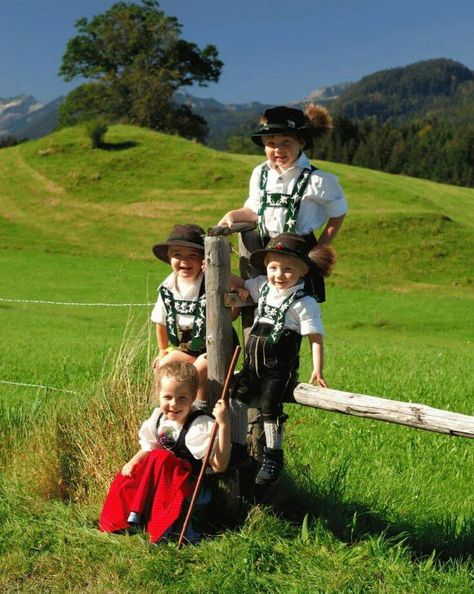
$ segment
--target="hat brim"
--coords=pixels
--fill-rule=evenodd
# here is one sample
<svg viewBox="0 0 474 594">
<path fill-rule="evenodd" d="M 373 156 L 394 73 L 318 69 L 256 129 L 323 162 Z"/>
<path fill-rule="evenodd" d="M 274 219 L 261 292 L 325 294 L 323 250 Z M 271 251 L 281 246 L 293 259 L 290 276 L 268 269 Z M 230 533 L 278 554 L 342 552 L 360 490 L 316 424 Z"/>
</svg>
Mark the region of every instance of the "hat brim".
<svg viewBox="0 0 474 594">
<path fill-rule="evenodd" d="M 260 271 L 264 271 L 266 267 L 264 261 L 267 254 L 274 253 L 292 257 L 302 262 L 307 265 L 310 270 L 313 270 L 315 267 L 313 262 L 307 257 L 297 255 L 293 252 L 288 251 L 283 248 L 277 249 L 267 248 L 265 249 L 260 249 L 256 250 L 251 254 L 249 259 L 251 264 Z"/>
<path fill-rule="evenodd" d="M 304 128 L 294 128 L 283 126 L 274 125 L 270 128 L 266 128 L 253 133 L 251 136 L 251 140 L 257 145 L 263 147 L 262 137 L 267 136 L 284 135 L 295 136 L 301 138 L 305 141 L 304 149 L 311 145 L 311 140 L 309 136 L 308 131 Z"/>
<path fill-rule="evenodd" d="M 204 252 L 204 246 L 195 243 L 182 240 L 172 240 L 154 245 L 152 249 L 154 255 L 159 259 L 169 264 L 168 252 L 168 248 L 172 246 L 179 246 L 186 247 L 198 250 Z"/>
</svg>

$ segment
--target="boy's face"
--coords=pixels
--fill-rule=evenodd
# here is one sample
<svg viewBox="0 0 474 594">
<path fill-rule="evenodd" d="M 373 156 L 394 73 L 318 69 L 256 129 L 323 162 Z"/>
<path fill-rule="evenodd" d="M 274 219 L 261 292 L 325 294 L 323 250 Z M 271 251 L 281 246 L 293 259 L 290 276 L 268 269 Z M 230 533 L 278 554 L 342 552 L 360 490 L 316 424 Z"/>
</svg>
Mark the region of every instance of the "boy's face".
<svg viewBox="0 0 474 594">
<path fill-rule="evenodd" d="M 289 168 L 298 157 L 303 146 L 304 142 L 295 136 L 287 135 L 269 135 L 267 136 L 262 136 L 263 145 L 264 143 L 266 158 L 275 163 L 275 165 L 278 169 L 285 170 Z"/>
<path fill-rule="evenodd" d="M 185 382 L 179 382 L 176 378 L 169 376 L 163 376 L 160 381 L 159 398 L 160 409 L 167 419 L 174 420 L 183 425 L 189 414 L 196 395 L 190 391 L 189 383 Z"/>
<path fill-rule="evenodd" d="M 268 280 L 270 284 L 280 290 L 289 288 L 297 284 L 300 279 L 308 273 L 308 266 L 303 262 L 297 258 L 289 255 L 270 252 L 265 259 Z"/>
<path fill-rule="evenodd" d="M 192 248 L 180 246 L 171 246 L 168 250 L 168 256 L 172 270 L 179 277 L 186 280 L 196 280 L 201 272 L 203 263 L 203 252 L 200 250 Z"/>
</svg>

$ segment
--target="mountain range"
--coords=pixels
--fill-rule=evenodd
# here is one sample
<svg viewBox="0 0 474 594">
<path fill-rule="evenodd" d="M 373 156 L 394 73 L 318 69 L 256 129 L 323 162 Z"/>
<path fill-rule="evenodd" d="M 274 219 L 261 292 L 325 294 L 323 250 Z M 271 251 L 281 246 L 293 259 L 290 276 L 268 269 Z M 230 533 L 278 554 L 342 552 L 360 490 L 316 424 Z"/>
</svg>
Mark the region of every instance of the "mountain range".
<svg viewBox="0 0 474 594">
<path fill-rule="evenodd" d="M 196 113 L 202 116 L 208 122 L 209 132 L 207 144 L 218 149 L 225 149 L 228 137 L 250 120 L 256 119 L 270 105 L 256 102 L 241 104 L 224 104 L 212 99 L 202 99 L 194 97 L 190 94 L 178 93 L 175 97 L 176 102 L 186 104 Z M 313 90 L 306 98 L 293 101 L 289 105 L 299 106 L 310 101 L 314 101 L 320 104 L 327 104 L 341 95 L 353 83 L 342 83 L 337 85 L 326 86 Z"/>
<path fill-rule="evenodd" d="M 57 115 L 58 109 L 64 98 L 60 97 L 46 104 L 38 101 L 31 95 L 21 95 L 16 97 L 4 99 L 0 98 L 0 140 L 4 137 L 9 136 L 13 136 L 18 139 L 22 139 L 26 138 L 31 139 L 42 137 L 54 130 L 57 124 Z"/>
<path fill-rule="evenodd" d="M 472 122 L 474 117 L 474 72 L 464 65 L 452 60 L 442 58 L 419 62 L 402 67 L 383 70 L 364 77 L 356 82 L 326 86 L 313 90 L 305 98 L 293 101 L 290 105 L 300 106 L 310 101 L 329 106 L 333 115 L 344 115 L 353 120 L 370 118 L 380 124 L 388 122 L 395 125 L 417 119 L 432 117 L 458 125 Z M 268 105 L 257 101 L 243 104 L 225 104 L 211 98 L 199 98 L 187 93 L 176 93 L 175 102 L 185 104 L 208 122 L 209 130 L 207 145 L 219 149 L 226 149 L 229 136 L 245 134 Z M 0 139 L 9 135 L 18 138 L 36 138 L 46 135 L 55 128 L 57 121 L 57 111 L 64 98 L 62 96 L 47 104 L 40 103 L 33 96 L 22 95 L 18 97 L 0 100 Z"/>
<path fill-rule="evenodd" d="M 57 124 L 57 110 L 65 98 L 60 97 L 46 104 L 40 102 L 30 95 L 22 95 L 12 98 L 0 99 L 0 137 L 13 136 L 18 139 L 28 138 L 33 139 L 46 135 L 54 130 Z M 175 97 L 176 103 L 188 105 L 194 112 L 205 118 L 209 126 L 209 133 L 207 143 L 214 148 L 221 149 L 225 148 L 225 139 L 249 119 L 257 118 L 269 105 L 258 102 L 254 102 L 242 104 L 225 104 L 211 98 L 199 98 L 187 93 L 177 93 Z M 292 102 L 296 105 L 308 101 L 315 100 L 321 103 L 326 103 L 338 97 L 345 89 L 349 87 L 351 83 L 344 83 L 320 88 L 311 92 L 306 99 Z"/>
<path fill-rule="evenodd" d="M 374 118 L 378 124 L 388 123 L 398 125 L 417 118 L 431 117 L 437 115 L 444 119 L 449 119 L 452 123 L 472 120 L 470 116 L 466 119 L 468 104 L 474 105 L 474 71 L 459 62 L 447 59 L 434 59 L 417 62 L 404 67 L 393 68 L 377 72 L 367 76 L 350 86 L 331 102 L 331 112 L 335 115 L 342 114 L 352 120 L 361 120 L 367 118 Z"/>
</svg>

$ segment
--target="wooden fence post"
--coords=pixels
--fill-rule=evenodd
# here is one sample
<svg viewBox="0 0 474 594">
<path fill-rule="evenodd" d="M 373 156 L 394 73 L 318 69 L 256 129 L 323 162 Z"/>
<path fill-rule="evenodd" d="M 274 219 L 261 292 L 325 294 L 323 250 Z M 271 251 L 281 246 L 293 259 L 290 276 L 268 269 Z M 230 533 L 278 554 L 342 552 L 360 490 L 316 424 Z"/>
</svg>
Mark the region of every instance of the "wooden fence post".
<svg viewBox="0 0 474 594">
<path fill-rule="evenodd" d="M 207 397 L 208 403 L 208 409 L 211 413 L 216 401 L 220 398 L 233 352 L 233 338 L 231 314 L 230 308 L 224 306 L 224 295 L 230 291 L 230 246 L 228 240 L 222 235 L 205 237 L 205 258 L 206 306 L 206 343 L 208 366 Z M 216 510 L 218 510 L 218 520 L 227 523 L 233 523 L 240 513 L 240 484 L 238 472 L 234 472 L 219 476 L 217 484 L 216 501 Z"/>
<path fill-rule="evenodd" d="M 230 248 L 228 240 L 222 236 L 206 236 L 205 241 L 205 261 L 206 271 L 205 275 L 206 289 L 206 343 L 208 363 L 208 384 L 207 393 L 208 405 L 210 412 L 219 398 L 224 384 L 228 367 L 231 361 L 233 348 L 231 312 L 229 308 L 224 305 L 224 295 L 230 291 Z"/>
</svg>

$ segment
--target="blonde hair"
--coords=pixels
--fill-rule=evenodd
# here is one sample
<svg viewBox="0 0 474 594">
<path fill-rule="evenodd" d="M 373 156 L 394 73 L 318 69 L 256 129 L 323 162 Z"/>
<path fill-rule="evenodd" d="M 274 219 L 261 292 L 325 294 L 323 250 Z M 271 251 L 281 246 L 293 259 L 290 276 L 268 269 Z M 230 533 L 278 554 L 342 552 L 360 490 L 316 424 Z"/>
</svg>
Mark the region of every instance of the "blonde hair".
<svg viewBox="0 0 474 594">
<path fill-rule="evenodd" d="M 198 373 L 194 365 L 190 363 L 181 361 L 170 361 L 157 369 L 155 376 L 155 388 L 158 395 L 161 388 L 161 382 L 164 377 L 173 378 L 180 383 L 188 384 L 190 392 L 194 397 L 197 392 L 199 381 Z"/>
</svg>

